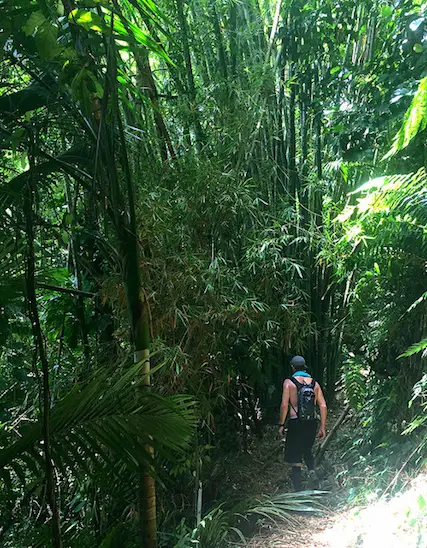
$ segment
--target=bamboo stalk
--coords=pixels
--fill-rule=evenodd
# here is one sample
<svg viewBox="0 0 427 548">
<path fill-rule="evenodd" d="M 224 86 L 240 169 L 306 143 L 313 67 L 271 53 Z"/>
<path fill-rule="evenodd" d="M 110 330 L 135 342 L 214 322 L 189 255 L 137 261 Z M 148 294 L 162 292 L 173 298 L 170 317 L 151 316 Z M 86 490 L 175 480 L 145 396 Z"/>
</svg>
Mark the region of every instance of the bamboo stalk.
<svg viewBox="0 0 427 548">
<path fill-rule="evenodd" d="M 219 22 L 219 18 L 215 6 L 215 0 L 211 0 L 207 3 L 210 6 L 211 18 L 217 45 L 218 54 L 218 58 L 220 73 L 224 80 L 228 79 L 227 78 L 227 61 L 226 54 L 223 41 L 222 34 Z"/>
<path fill-rule="evenodd" d="M 193 72 L 189 43 L 187 22 L 184 13 L 184 7 L 183 0 L 176 0 L 177 11 L 178 19 L 181 31 L 183 50 L 187 77 L 188 93 L 190 101 L 190 110 L 194 127 L 196 143 L 198 150 L 200 151 L 204 141 L 204 138 L 197 110 L 197 104 L 196 91 Z"/>
</svg>

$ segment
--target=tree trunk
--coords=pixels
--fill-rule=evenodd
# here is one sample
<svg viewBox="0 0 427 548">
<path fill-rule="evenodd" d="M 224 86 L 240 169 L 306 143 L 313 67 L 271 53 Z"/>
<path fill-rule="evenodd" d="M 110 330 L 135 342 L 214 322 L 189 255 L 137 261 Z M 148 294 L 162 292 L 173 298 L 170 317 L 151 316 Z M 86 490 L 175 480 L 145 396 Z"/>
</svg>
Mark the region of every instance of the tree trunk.
<svg viewBox="0 0 427 548">
<path fill-rule="evenodd" d="M 150 318 L 148 304 L 145 298 L 141 296 L 143 292 L 139 262 L 138 244 L 136 230 L 136 215 L 135 215 L 133 190 L 128 169 L 125 151 L 122 150 L 122 162 L 128 183 L 129 226 L 123 227 L 119 232 L 123 262 L 124 281 L 127 304 L 131 326 L 131 334 L 134 351 L 134 363 L 143 362 L 142 372 L 145 377 L 145 384 L 150 387 L 150 355 L 149 351 L 150 337 Z M 156 502 L 155 481 L 149 470 L 141 469 L 139 481 L 139 496 L 140 536 L 141 548 L 157 548 Z M 152 458 L 154 454 L 152 447 L 147 446 L 146 450 Z M 119 128 L 122 133 L 121 121 L 119 121 Z M 122 134 L 122 148 L 124 143 Z"/>
<path fill-rule="evenodd" d="M 315 454 L 315 459 L 316 467 L 320 463 L 327 448 L 330 443 L 334 437 L 338 429 L 343 422 L 349 417 L 349 413 L 350 409 L 348 403 L 344 408 L 341 414 L 336 422 L 331 429 L 329 433 L 322 443 L 316 455 Z"/>
<path fill-rule="evenodd" d="M 45 460 L 46 498 L 52 514 L 52 548 L 62 548 L 62 544 L 59 509 L 56 494 L 54 465 L 52 460 L 50 434 L 50 399 L 49 368 L 38 311 L 36 296 L 35 271 L 35 257 L 34 242 L 35 238 L 33 214 L 34 200 L 34 187 L 32 175 L 35 171 L 33 137 L 30 135 L 31 143 L 29 153 L 30 173 L 25 190 L 23 208 L 25 219 L 27 246 L 26 277 L 27 305 L 32 328 L 35 351 L 40 360 L 42 372 L 42 416 L 43 448 Z"/>
<path fill-rule="evenodd" d="M 315 133 L 316 137 L 315 150 L 315 159 L 317 178 L 319 182 L 323 179 L 322 158 L 322 141 L 321 137 L 322 127 L 322 109 L 319 103 L 315 117 Z M 315 89 L 319 86 L 319 76 L 317 76 L 315 82 Z"/>
<path fill-rule="evenodd" d="M 76 196 L 72 198 L 69 177 L 65 174 L 65 191 L 68 209 L 68 213 L 71 217 L 71 233 L 69 239 L 69 259 L 70 259 L 68 267 L 73 267 L 74 273 L 77 283 L 77 288 L 78 292 L 76 299 L 76 310 L 79 323 L 83 347 L 83 352 L 85 360 L 85 373 L 90 372 L 90 353 L 86 318 L 84 300 L 82 293 L 83 287 L 82 278 L 79 261 L 79 244 L 78 237 L 72 233 L 76 223 L 76 207 L 79 189 L 77 185 Z"/>
<path fill-rule="evenodd" d="M 303 229 L 308 229 L 309 219 L 308 197 L 307 180 L 307 175 L 308 171 L 307 167 L 308 147 L 308 131 L 306 98 L 304 93 L 300 105 L 300 123 L 301 145 L 301 171 L 300 178 L 301 180 L 299 196 L 298 195 L 299 200 L 301 221 L 301 225 Z M 306 253 L 304 253 L 305 257 Z"/>
</svg>

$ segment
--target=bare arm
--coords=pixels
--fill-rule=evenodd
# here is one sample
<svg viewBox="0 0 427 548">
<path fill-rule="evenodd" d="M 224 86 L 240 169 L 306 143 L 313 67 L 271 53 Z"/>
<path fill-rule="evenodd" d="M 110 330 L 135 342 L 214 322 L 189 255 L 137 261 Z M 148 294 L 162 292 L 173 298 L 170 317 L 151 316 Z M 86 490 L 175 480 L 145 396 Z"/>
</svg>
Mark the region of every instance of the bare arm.
<svg viewBox="0 0 427 548">
<path fill-rule="evenodd" d="M 288 413 L 289 405 L 289 384 L 288 384 L 285 379 L 283 386 L 282 400 L 281 404 L 280 413 L 280 423 L 279 434 L 283 435 L 283 426 L 282 426 L 285 422 Z"/>
<path fill-rule="evenodd" d="M 327 408 L 326 402 L 324 397 L 323 392 L 319 384 L 317 383 L 316 399 L 320 409 L 321 423 L 318 437 L 321 439 L 325 437 L 326 433 Z"/>
</svg>

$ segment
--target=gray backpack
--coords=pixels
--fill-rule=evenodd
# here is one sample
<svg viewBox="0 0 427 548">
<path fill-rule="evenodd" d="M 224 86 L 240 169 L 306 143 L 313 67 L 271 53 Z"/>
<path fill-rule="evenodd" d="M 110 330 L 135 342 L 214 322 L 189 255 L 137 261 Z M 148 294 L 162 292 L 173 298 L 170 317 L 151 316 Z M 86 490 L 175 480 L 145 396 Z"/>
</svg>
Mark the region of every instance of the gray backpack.
<svg viewBox="0 0 427 548">
<path fill-rule="evenodd" d="M 310 384 L 304 384 L 299 382 L 295 378 L 291 377 L 290 379 L 295 385 L 297 389 L 298 397 L 298 411 L 294 410 L 297 413 L 298 419 L 302 421 L 313 420 L 316 418 L 315 413 L 315 394 L 314 390 L 316 381 L 313 378 Z"/>
</svg>

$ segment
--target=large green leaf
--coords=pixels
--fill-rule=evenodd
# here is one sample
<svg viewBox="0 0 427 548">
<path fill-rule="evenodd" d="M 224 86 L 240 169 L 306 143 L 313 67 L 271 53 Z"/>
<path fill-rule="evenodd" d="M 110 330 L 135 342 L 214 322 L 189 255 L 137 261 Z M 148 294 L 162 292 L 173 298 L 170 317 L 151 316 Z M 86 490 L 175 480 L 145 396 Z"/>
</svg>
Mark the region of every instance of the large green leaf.
<svg viewBox="0 0 427 548">
<path fill-rule="evenodd" d="M 42 60 L 51 60 L 58 56 L 64 48 L 58 43 L 58 27 L 50 21 L 48 21 L 42 11 L 37 11 L 32 13 L 30 17 L 23 27 L 23 30 L 26 36 L 34 36 L 36 44 L 37 50 Z"/>
<path fill-rule="evenodd" d="M 165 51 L 157 42 L 152 39 L 150 35 L 142 30 L 136 25 L 127 19 L 121 14 L 113 14 L 105 13 L 103 18 L 95 12 L 81 8 L 72 10 L 69 16 L 70 21 L 74 22 L 86 30 L 104 33 L 108 33 L 111 26 L 112 17 L 114 17 L 112 25 L 115 33 L 117 33 L 119 39 L 127 41 L 136 45 L 142 45 L 157 54 L 168 62 L 172 62 Z"/>
<path fill-rule="evenodd" d="M 108 28 L 106 24 L 104 19 L 96 12 L 88 9 L 80 8 L 76 8 L 70 12 L 69 17 L 70 21 L 71 21 L 85 29 L 87 31 L 91 30 L 99 32 L 106 32 Z"/>
</svg>

